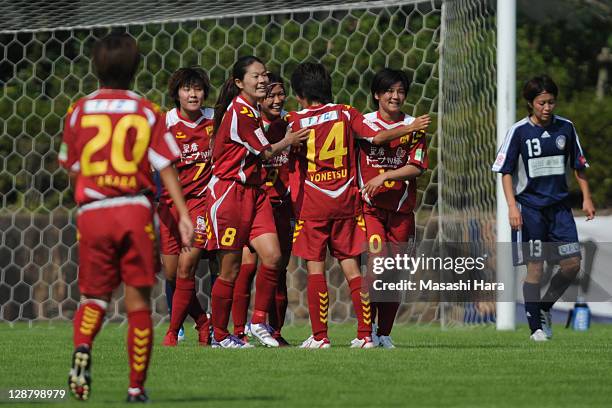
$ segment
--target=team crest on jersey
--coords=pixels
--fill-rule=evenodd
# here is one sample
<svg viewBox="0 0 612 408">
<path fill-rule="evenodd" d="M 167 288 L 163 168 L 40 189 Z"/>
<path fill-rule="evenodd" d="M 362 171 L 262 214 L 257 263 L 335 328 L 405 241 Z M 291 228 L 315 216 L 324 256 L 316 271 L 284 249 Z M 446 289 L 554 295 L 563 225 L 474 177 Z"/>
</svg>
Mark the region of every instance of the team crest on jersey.
<svg viewBox="0 0 612 408">
<path fill-rule="evenodd" d="M 204 217 L 202 216 L 197 216 L 195 230 L 201 233 L 204 233 L 206 230 L 206 222 Z"/>
<path fill-rule="evenodd" d="M 556 138 L 556 145 L 560 150 L 564 150 L 566 145 L 566 137 L 565 135 L 561 135 Z"/>
</svg>

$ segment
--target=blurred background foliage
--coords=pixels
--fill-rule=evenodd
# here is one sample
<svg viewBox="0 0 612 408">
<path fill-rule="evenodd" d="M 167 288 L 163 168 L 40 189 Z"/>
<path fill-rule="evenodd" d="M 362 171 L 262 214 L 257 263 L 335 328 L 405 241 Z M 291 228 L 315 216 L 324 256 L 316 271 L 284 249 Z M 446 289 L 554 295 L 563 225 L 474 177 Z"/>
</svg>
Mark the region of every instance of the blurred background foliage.
<svg viewBox="0 0 612 408">
<path fill-rule="evenodd" d="M 125 29 L 138 39 L 143 56 L 142 67 L 136 78 L 135 89 L 161 105 L 170 108 L 171 103 L 166 96 L 166 85 L 171 72 L 182 66 L 201 65 L 209 72 L 214 88 L 219 88 L 238 55 L 255 54 L 267 61 L 269 69 L 279 72 L 287 81 L 296 64 L 308 59 L 322 61 L 333 74 L 335 98 L 363 110 L 373 109 L 368 92 L 371 78 L 383 66 L 406 69 L 415 83 L 409 94 L 407 112 L 414 114 L 437 113 L 437 70 L 440 15 L 437 2 L 428 3 L 398 7 L 377 13 L 356 11 L 323 12 L 131 26 Z M 57 161 L 63 118 L 70 102 L 94 90 L 97 86 L 89 57 L 92 45 L 96 39 L 108 33 L 108 29 L 80 30 L 9 34 L 0 34 L 0 52 L 3 56 L 0 66 L 0 118 L 3 127 L 0 139 L 0 193 L 3 210 L 49 212 L 58 207 L 69 207 L 73 205 L 65 173 L 58 168 Z M 597 59 L 603 47 L 612 47 L 611 20 L 612 4 L 607 0 L 518 0 L 517 53 L 517 96 L 524 81 L 537 74 L 547 73 L 557 81 L 561 91 L 557 113 L 571 119 L 575 124 L 591 165 L 589 176 L 596 207 L 612 207 L 612 99 L 608 83 L 602 99 L 596 99 L 596 86 L 602 65 Z M 580 207 L 579 192 L 575 184 L 571 184 L 573 205 Z M 524 101 L 518 99 L 517 119 L 525 114 Z M 214 89 L 208 100 L 209 105 L 214 104 L 217 94 Z M 288 108 L 296 108 L 295 100 L 289 99 Z"/>
</svg>

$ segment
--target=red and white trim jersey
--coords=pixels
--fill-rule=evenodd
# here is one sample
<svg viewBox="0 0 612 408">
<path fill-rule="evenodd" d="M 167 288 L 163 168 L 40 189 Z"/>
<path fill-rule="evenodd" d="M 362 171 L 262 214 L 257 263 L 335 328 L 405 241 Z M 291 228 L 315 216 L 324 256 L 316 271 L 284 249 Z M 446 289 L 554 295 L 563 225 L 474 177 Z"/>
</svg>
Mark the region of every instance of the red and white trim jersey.
<svg viewBox="0 0 612 408">
<path fill-rule="evenodd" d="M 160 109 L 151 102 L 131 91 L 112 89 L 100 89 L 85 97 L 80 99 L 69 108 L 65 121 L 63 139 L 58 158 L 61 166 L 77 174 L 75 190 L 75 200 L 79 206 L 93 201 L 122 196 L 131 196 L 154 191 L 154 184 L 152 179 L 151 166 L 159 171 L 170 165 L 180 157 L 180 152 L 174 138 L 167 130 Z"/>
<path fill-rule="evenodd" d="M 349 218 L 360 213 L 360 201 L 356 179 L 355 139 L 360 138 L 372 139 L 382 128 L 364 117 L 359 111 L 349 105 L 329 104 L 312 107 L 289 114 L 287 119 L 293 132 L 303 128 L 311 128 L 308 141 L 294 151 L 291 168 L 292 172 L 290 177 L 291 193 L 297 217 L 301 220 L 323 220 Z"/>
<path fill-rule="evenodd" d="M 359 140 L 358 169 L 358 179 L 360 188 L 373 178 L 386 171 L 400 168 L 410 164 L 424 170 L 428 168 L 428 162 L 425 132 L 414 132 L 394 140 L 388 144 L 379 146 L 371 144 L 366 140 Z M 365 202 L 374 207 L 402 213 L 411 213 L 414 209 L 416 203 L 417 187 L 416 179 L 409 181 L 386 181 L 374 197 L 364 197 Z M 388 122 L 383 119 L 378 111 L 366 114 L 365 117 L 385 129 L 390 129 L 404 125 L 408 125 L 414 121 L 414 117 L 404 114 L 403 119 L 397 122 Z"/>
<path fill-rule="evenodd" d="M 181 153 L 180 161 L 176 165 L 183 194 L 187 198 L 200 197 L 209 182 L 212 174 L 210 162 L 212 150 L 210 144 L 212 135 L 214 110 L 210 108 L 202 108 L 200 118 L 194 122 L 182 117 L 179 109 L 175 108 L 166 113 L 165 120 L 167 128 L 173 135 Z M 160 198 L 161 201 L 169 202 L 170 198 L 165 188 Z"/>
<path fill-rule="evenodd" d="M 225 113 L 215 137 L 212 155 L 213 165 L 213 175 L 221 179 L 234 180 L 243 184 L 260 186 L 263 182 L 260 166 L 259 154 L 268 148 L 269 143 L 261 126 L 260 112 L 238 95 L 232 100 Z"/>
<path fill-rule="evenodd" d="M 264 178 L 264 182 L 263 187 L 271 201 L 273 205 L 279 204 L 285 201 L 290 201 L 289 172 L 289 160 L 291 147 L 289 146 L 271 159 L 262 161 L 262 170 Z M 262 116 L 264 128 L 266 131 L 266 137 L 271 145 L 280 141 L 286 136 L 287 124 L 281 117 L 271 122 L 267 122 Z"/>
</svg>

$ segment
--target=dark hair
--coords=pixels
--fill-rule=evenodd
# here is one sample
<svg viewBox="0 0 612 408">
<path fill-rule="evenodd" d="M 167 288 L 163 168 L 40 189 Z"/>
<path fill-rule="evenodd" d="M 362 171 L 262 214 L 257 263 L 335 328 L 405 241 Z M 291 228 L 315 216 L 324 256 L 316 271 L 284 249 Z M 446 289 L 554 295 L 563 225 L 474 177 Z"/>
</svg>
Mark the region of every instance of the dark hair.
<svg viewBox="0 0 612 408">
<path fill-rule="evenodd" d="M 180 68 L 171 75 L 168 85 L 168 91 L 169 95 L 173 100 L 177 108 L 180 109 L 180 103 L 178 95 L 180 88 L 185 87 L 198 86 L 202 88 L 204 92 L 204 99 L 206 99 L 210 91 L 210 81 L 205 71 L 198 67 L 191 68 Z"/>
<path fill-rule="evenodd" d="M 371 84 L 371 89 L 372 101 L 378 109 L 379 103 L 375 96 L 380 93 L 384 93 L 396 83 L 400 82 L 404 88 L 405 92 L 408 93 L 411 83 L 405 72 L 388 68 L 384 68 L 377 72 L 374 77 Z"/>
<path fill-rule="evenodd" d="M 556 98 L 558 94 L 558 88 L 554 81 L 549 76 L 545 75 L 540 75 L 533 78 L 526 82 L 523 88 L 522 92 L 523 96 L 527 102 L 527 109 L 530 114 L 533 113 L 532 103 L 535 98 L 539 95 L 543 93 L 550 93 Z"/>
<path fill-rule="evenodd" d="M 227 79 L 222 87 L 215 105 L 213 127 L 213 137 L 215 136 L 228 106 L 235 97 L 240 94 L 240 89 L 235 83 L 235 79 L 243 80 L 246 74 L 248 67 L 254 63 L 258 62 L 265 65 L 260 59 L 254 56 L 243 56 L 236 61 L 232 68 L 232 75 Z"/>
<path fill-rule="evenodd" d="M 119 89 L 128 89 L 132 81 L 138 67 L 140 60 L 140 54 L 135 39 L 126 33 L 112 33 L 96 42 L 92 52 L 93 64 L 96 74 L 100 82 L 101 86 Z"/>
<path fill-rule="evenodd" d="M 267 90 L 266 95 L 267 97 L 271 92 L 275 85 L 280 85 L 285 91 L 285 87 L 283 79 L 277 74 L 273 72 L 268 72 L 268 76 L 269 82 L 267 86 Z"/>
<path fill-rule="evenodd" d="M 323 65 L 319 63 L 304 62 L 298 65 L 291 77 L 291 86 L 296 95 L 311 102 L 329 103 L 332 102 L 332 82 L 331 77 Z"/>
</svg>

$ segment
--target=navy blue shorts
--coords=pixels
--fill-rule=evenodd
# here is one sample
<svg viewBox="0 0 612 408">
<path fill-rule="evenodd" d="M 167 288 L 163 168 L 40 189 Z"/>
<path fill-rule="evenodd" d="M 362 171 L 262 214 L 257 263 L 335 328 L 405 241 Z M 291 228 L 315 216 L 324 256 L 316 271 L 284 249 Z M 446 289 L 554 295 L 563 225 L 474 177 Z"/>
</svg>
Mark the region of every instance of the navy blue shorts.
<svg viewBox="0 0 612 408">
<path fill-rule="evenodd" d="M 575 222 L 571 210 L 564 202 L 538 209 L 517 203 L 522 217 L 522 230 L 512 230 L 513 252 L 513 259 L 514 265 L 521 265 L 531 261 L 546 261 L 555 263 L 564 258 L 581 257 L 580 246 Z"/>
</svg>

